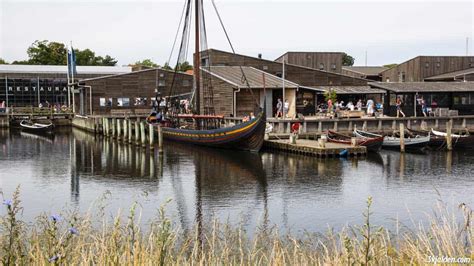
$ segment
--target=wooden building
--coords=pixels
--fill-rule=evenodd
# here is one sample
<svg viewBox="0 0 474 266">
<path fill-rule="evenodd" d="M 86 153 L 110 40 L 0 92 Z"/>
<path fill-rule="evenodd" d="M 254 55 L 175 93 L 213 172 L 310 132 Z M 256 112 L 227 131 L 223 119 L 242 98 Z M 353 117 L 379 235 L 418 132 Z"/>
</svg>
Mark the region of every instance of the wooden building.
<svg viewBox="0 0 474 266">
<path fill-rule="evenodd" d="M 184 95 L 189 96 L 192 89 L 193 80 L 193 76 L 185 73 L 178 72 L 175 77 L 174 71 L 165 70 L 160 68 L 155 68 L 123 74 L 84 79 L 78 85 L 83 88 L 84 96 L 84 109 L 88 114 L 92 105 L 92 114 L 124 113 L 149 112 L 158 91 L 163 97 L 173 95 Z M 80 104 L 80 100 L 76 100 L 76 105 Z M 92 95 L 87 93 L 92 90 Z M 173 86 L 173 92 L 170 91 Z"/>
<path fill-rule="evenodd" d="M 426 78 L 425 77 L 425 81 L 474 81 L 474 68 L 469 68 L 463 70 L 446 73 L 439 75 L 433 76 Z"/>
<path fill-rule="evenodd" d="M 221 115 L 243 116 L 258 111 L 255 107 L 264 106 L 266 98 L 266 115 L 271 118 L 276 112 L 274 107 L 278 98 L 282 99 L 282 92 L 283 82 L 285 82 L 285 98 L 289 103 L 289 107 L 288 116 L 293 118 L 296 114 L 296 92 L 299 88 L 298 84 L 283 79 L 260 70 L 253 67 L 225 66 L 214 66 L 212 67 L 203 69 L 203 79 L 206 79 L 210 74 L 214 94 L 213 101 L 213 105 L 215 113 Z M 203 112 L 205 104 L 203 95 L 201 90 L 201 112 Z M 274 105 L 272 99 L 276 100 Z M 281 95 L 276 98 L 276 94 Z"/>
<path fill-rule="evenodd" d="M 40 103 L 44 105 L 51 104 L 68 105 L 71 99 L 71 95 L 67 82 L 67 66 L 43 65 L 0 65 L 0 103 L 4 101 L 7 108 L 14 106 L 18 107 L 39 106 Z M 91 66 L 77 66 L 77 72 L 74 78 L 77 80 L 115 74 L 131 72 L 131 67 Z"/>
<path fill-rule="evenodd" d="M 368 79 L 374 81 L 382 81 L 382 77 L 381 73 L 389 68 L 381 66 L 344 66 L 342 67 L 342 71 L 341 73 L 345 75 L 359 78 Z"/>
<path fill-rule="evenodd" d="M 384 91 L 380 90 L 375 90 L 368 85 L 369 80 L 321 70 L 310 68 L 311 67 L 300 66 L 289 63 L 285 65 L 285 80 L 291 81 L 299 86 L 296 92 L 295 99 L 296 113 L 310 114 L 315 112 L 305 112 L 305 102 L 315 107 L 324 100 L 323 93 L 328 90 L 332 89 L 340 92 L 345 91 L 350 93 L 343 96 L 341 93 L 340 97 L 348 97 L 365 99 L 370 96 L 376 93 L 381 100 Z M 211 65 L 211 71 L 214 66 L 248 66 L 265 72 L 278 77 L 282 77 L 282 63 L 275 61 L 268 60 L 212 49 L 203 52 L 202 61 L 203 66 Z M 267 94 L 267 105 L 272 104 L 273 110 L 276 105 L 277 99 L 283 96 L 281 88 L 280 90 L 273 90 L 271 95 Z"/>
<path fill-rule="evenodd" d="M 417 82 L 428 81 L 430 77 L 432 77 L 448 73 L 467 69 L 474 68 L 474 56 L 418 56 L 396 66 L 382 72 L 382 81 L 387 82 Z"/>
<path fill-rule="evenodd" d="M 282 63 L 284 59 L 287 64 L 289 64 L 307 67 L 314 69 L 337 73 L 341 73 L 344 53 L 340 52 L 287 52 L 274 61 Z"/>
<path fill-rule="evenodd" d="M 457 111 L 459 115 L 469 115 L 474 114 L 474 82 L 388 82 L 375 82 L 370 84 L 371 87 L 386 90 L 387 92 L 385 102 L 389 104 L 384 105 L 385 113 L 392 116 L 396 115 L 396 99 L 399 98 L 403 101 L 402 108 L 403 112 L 408 116 L 412 116 L 416 114 L 418 116 L 423 115 L 421 112 L 421 107 L 417 99 L 423 98 L 429 107 L 436 108 L 448 108 Z"/>
</svg>

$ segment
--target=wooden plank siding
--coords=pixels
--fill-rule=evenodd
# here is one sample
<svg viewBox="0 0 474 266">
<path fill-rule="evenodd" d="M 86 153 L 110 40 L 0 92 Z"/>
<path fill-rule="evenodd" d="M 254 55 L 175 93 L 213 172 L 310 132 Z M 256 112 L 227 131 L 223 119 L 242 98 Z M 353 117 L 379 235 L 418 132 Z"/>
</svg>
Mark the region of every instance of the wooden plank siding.
<svg viewBox="0 0 474 266">
<path fill-rule="evenodd" d="M 382 81 L 387 82 L 421 82 L 428 77 L 456 71 L 474 67 L 474 56 L 418 56 L 387 70 L 382 73 Z M 402 73 L 406 74 L 404 80 L 400 79 Z"/>
<path fill-rule="evenodd" d="M 173 71 L 169 71 L 160 69 L 150 69 L 141 71 L 90 79 L 86 79 L 81 82 L 81 85 L 91 86 L 93 91 L 92 100 L 93 114 L 104 114 L 109 113 L 113 110 L 133 111 L 137 109 L 151 110 L 151 101 L 155 96 L 155 88 L 157 88 L 163 97 L 169 96 L 173 77 Z M 173 95 L 187 93 L 191 92 L 193 76 L 183 73 L 178 73 L 176 76 Z M 100 98 L 113 98 L 112 107 L 100 106 Z M 130 106 L 117 106 L 117 98 L 130 98 Z M 143 98 L 144 96 L 147 100 L 147 104 L 135 106 L 134 104 L 137 97 Z M 89 98 L 87 98 L 86 105 L 86 110 L 89 111 Z M 76 108 L 78 108 L 79 96 L 76 94 Z"/>
<path fill-rule="evenodd" d="M 321 70 L 337 73 L 341 73 L 342 68 L 343 54 L 342 52 L 288 52 L 283 55 L 274 61 L 282 63 L 284 58 L 286 63 Z"/>
<path fill-rule="evenodd" d="M 302 86 L 308 86 L 313 87 L 317 86 L 360 85 L 367 85 L 368 80 L 343 75 L 295 65 L 286 64 L 285 78 Z M 236 66 L 240 65 L 245 66 L 250 66 L 264 71 L 277 76 L 281 76 L 282 72 L 282 64 L 278 62 L 245 56 L 212 49 L 203 52 L 204 56 L 210 56 L 212 64 L 218 66 Z"/>
</svg>

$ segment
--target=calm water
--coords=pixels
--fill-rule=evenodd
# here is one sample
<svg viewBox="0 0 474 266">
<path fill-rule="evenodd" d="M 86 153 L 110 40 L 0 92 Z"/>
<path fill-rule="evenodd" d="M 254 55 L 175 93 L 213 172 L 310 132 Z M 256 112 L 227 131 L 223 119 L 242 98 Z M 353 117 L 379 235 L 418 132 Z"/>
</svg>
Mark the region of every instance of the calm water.
<svg viewBox="0 0 474 266">
<path fill-rule="evenodd" d="M 9 198 L 16 187 L 20 184 L 24 209 L 23 218 L 30 221 L 43 212 L 54 213 L 73 208 L 81 211 L 96 210 L 98 204 L 105 204 L 106 214 L 116 214 L 119 209 L 126 211 L 136 200 L 142 208 L 142 220 L 147 221 L 157 215 L 157 209 L 168 199 L 172 199 L 166 208 L 169 215 L 175 218 L 176 223 L 186 229 L 191 228 L 196 219 L 210 220 L 215 217 L 235 223 L 241 222 L 250 230 L 260 224 L 278 225 L 283 231 L 325 231 L 329 225 L 337 228 L 347 224 L 360 224 L 363 220 L 362 214 L 368 195 L 373 197 L 374 223 L 393 228 L 396 218 L 411 227 L 412 221 L 426 220 L 426 214 L 432 213 L 439 198 L 451 206 L 464 202 L 474 208 L 474 151 L 434 152 L 427 154 L 401 154 L 397 152 L 384 152 L 364 159 L 319 159 L 302 156 L 266 152 L 255 154 L 210 149 L 167 143 L 163 156 L 153 154 L 131 145 L 124 145 L 115 141 L 103 140 L 81 131 L 65 129 L 51 137 L 44 137 L 12 131 L 0 131 L 0 186 L 5 198 Z M 98 200 L 105 197 L 105 201 Z"/>
</svg>

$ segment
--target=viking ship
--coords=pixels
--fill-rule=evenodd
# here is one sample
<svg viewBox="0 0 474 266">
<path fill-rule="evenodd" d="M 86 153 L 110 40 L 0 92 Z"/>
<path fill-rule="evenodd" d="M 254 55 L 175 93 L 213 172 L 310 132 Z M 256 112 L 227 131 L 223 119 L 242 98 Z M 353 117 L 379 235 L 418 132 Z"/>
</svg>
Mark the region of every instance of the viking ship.
<svg viewBox="0 0 474 266">
<path fill-rule="evenodd" d="M 185 62 L 186 51 L 191 18 L 192 0 L 186 0 L 183 10 L 184 21 L 180 46 L 172 84 L 166 102 L 164 110 L 156 110 L 152 117 L 146 119 L 151 123 L 156 116 L 160 118 L 158 122 L 161 126 L 164 139 L 180 142 L 219 148 L 235 149 L 255 152 L 259 151 L 262 146 L 265 132 L 266 122 L 265 110 L 255 101 L 255 116 L 249 114 L 247 121 L 240 123 L 225 123 L 224 115 L 216 114 L 214 108 L 211 74 L 201 78 L 201 72 L 208 74 L 212 72 L 211 58 L 207 58 L 208 62 L 201 67 L 201 48 L 207 49 L 207 37 L 204 17 L 203 0 L 194 0 L 195 22 L 195 44 L 193 73 L 194 79 L 193 90 L 189 101 L 193 107 L 192 114 L 183 114 L 183 108 L 180 108 L 180 101 L 178 96 L 173 95 L 175 79 L 179 66 Z M 218 11 L 216 5 L 212 2 L 231 48 L 235 52 Z M 249 83 L 242 68 L 241 69 L 243 83 L 251 90 Z M 201 96 L 202 98 L 203 108 L 201 108 Z M 159 109 L 160 103 L 156 105 Z M 161 101 L 157 96 L 157 101 Z"/>
</svg>

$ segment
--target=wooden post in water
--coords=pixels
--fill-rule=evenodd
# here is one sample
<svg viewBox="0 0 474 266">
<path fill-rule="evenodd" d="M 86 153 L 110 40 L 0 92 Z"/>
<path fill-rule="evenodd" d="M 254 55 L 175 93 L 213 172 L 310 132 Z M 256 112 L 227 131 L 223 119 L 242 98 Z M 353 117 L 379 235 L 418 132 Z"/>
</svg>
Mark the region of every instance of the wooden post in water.
<svg viewBox="0 0 474 266">
<path fill-rule="evenodd" d="M 118 119 L 116 124 L 117 128 L 117 140 L 120 140 L 121 136 L 121 123 L 122 123 L 120 119 Z"/>
<path fill-rule="evenodd" d="M 403 122 L 401 123 L 400 124 L 400 152 L 405 152 L 405 136 L 404 132 L 405 134 L 404 126 Z"/>
<path fill-rule="evenodd" d="M 163 134 L 161 126 L 162 125 L 158 125 L 158 142 L 159 152 L 162 153 L 163 151 Z"/>
<path fill-rule="evenodd" d="M 116 118 L 112 118 L 112 127 L 111 125 L 112 129 L 112 137 L 115 138 L 116 136 Z"/>
<path fill-rule="evenodd" d="M 132 136 L 133 138 L 132 134 L 133 136 L 132 131 L 132 123 L 131 119 L 129 119 L 127 120 L 128 124 L 128 141 L 131 145 L 132 141 Z"/>
<path fill-rule="evenodd" d="M 138 121 L 135 121 L 134 127 L 135 139 L 135 144 L 138 145 L 139 145 L 140 137 L 140 125 Z"/>
<path fill-rule="evenodd" d="M 451 135 L 452 127 L 452 120 L 448 120 L 450 121 L 446 122 L 446 136 L 447 150 L 450 151 L 452 150 L 452 133 Z"/>
<path fill-rule="evenodd" d="M 146 122 L 142 121 L 140 123 L 140 127 L 141 143 L 142 147 L 146 147 L 146 138 L 145 123 Z"/>
<path fill-rule="evenodd" d="M 108 123 L 109 122 L 108 118 L 104 117 L 103 120 L 103 134 L 108 137 L 109 134 Z"/>
<path fill-rule="evenodd" d="M 128 138 L 128 121 L 129 120 L 125 119 L 123 121 L 123 141 L 126 142 L 127 142 Z"/>
<path fill-rule="evenodd" d="M 148 127 L 149 131 L 149 139 L 150 149 L 153 150 L 154 148 L 154 126 L 151 124 L 150 123 Z"/>
</svg>

